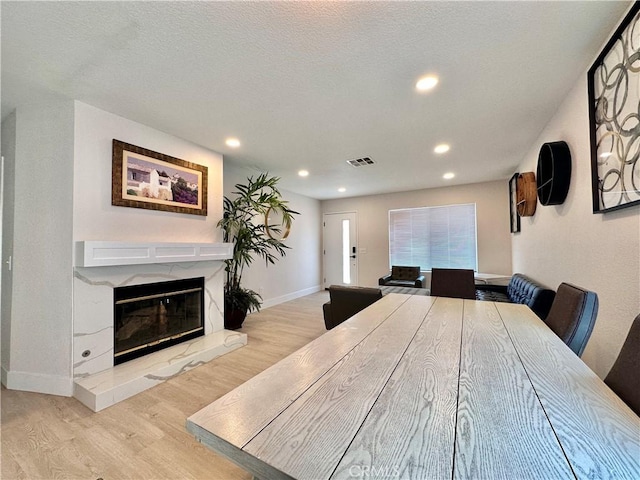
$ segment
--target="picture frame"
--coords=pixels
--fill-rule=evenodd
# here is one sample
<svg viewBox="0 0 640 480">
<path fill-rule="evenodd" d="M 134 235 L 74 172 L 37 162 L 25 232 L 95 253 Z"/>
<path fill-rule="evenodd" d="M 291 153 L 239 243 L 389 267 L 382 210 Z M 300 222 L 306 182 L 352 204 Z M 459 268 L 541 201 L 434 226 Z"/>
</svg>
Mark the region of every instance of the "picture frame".
<svg viewBox="0 0 640 480">
<path fill-rule="evenodd" d="M 593 213 L 605 213 L 640 204 L 640 134 L 637 128 L 637 119 L 640 114 L 640 72 L 637 68 L 640 54 L 640 3 L 635 2 L 614 34 L 588 71 L 588 90 Z"/>
<path fill-rule="evenodd" d="M 521 231 L 521 222 L 520 217 L 517 211 L 517 182 L 519 175 L 517 171 L 509 181 L 509 194 L 510 202 L 509 200 L 510 220 L 510 233 L 517 233 Z"/>
<path fill-rule="evenodd" d="M 144 148 L 113 139 L 112 150 L 112 205 L 206 216 L 207 212 L 208 170 L 206 166 L 200 165 Z"/>
</svg>

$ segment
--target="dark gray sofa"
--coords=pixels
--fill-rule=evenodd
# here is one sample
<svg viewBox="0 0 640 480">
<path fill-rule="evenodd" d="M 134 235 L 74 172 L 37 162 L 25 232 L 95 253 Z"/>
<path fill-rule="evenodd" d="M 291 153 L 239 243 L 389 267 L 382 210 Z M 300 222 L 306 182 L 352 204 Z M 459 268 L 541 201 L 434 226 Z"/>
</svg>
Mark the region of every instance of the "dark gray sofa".
<svg viewBox="0 0 640 480">
<path fill-rule="evenodd" d="M 378 284 L 384 286 L 397 286 L 402 287 L 425 288 L 425 278 L 420 271 L 420 266 L 399 266 L 393 265 L 391 273 L 379 278 Z"/>
<path fill-rule="evenodd" d="M 482 285 L 476 284 L 476 299 L 481 300 L 526 304 L 540 318 L 545 320 L 551 308 L 555 295 L 555 291 L 551 290 L 522 274 L 515 273 L 507 286 L 499 285 Z"/>
</svg>

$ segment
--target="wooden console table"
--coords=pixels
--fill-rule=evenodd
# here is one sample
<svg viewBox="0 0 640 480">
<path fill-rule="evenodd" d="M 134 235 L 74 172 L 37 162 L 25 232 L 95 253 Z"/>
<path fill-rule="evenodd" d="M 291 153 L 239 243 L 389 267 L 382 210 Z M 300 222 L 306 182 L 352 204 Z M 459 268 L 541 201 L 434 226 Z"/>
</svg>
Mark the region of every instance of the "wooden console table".
<svg viewBox="0 0 640 480">
<path fill-rule="evenodd" d="M 261 479 L 309 479 L 396 478 L 400 479 L 533 478 L 640 478 L 640 419 L 525 305 L 390 294 L 188 418 L 186 427 L 198 440 Z"/>
<path fill-rule="evenodd" d="M 486 284 L 490 284 L 495 283 L 501 284 L 509 281 L 511 277 L 510 275 L 506 275 L 486 273 L 475 273 L 474 276 L 475 281 Z"/>
</svg>

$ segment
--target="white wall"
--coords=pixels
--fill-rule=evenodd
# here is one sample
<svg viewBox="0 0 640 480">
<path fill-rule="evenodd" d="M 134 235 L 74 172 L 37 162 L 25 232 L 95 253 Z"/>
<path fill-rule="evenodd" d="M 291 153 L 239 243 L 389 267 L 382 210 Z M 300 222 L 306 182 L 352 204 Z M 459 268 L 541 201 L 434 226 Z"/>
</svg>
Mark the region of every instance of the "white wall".
<svg viewBox="0 0 640 480">
<path fill-rule="evenodd" d="M 3 268 L 2 341 L 2 381 L 9 388 L 65 395 L 72 395 L 73 275 L 74 240 L 97 240 L 220 242 L 223 236 L 215 226 L 222 213 L 222 156 L 201 147 L 79 102 L 64 101 L 57 103 L 19 107 L 2 125 L 3 140 L 2 147 L 6 158 L 3 224 L 3 260 L 12 255 L 13 271 Z M 208 217 L 111 206 L 112 138 L 208 166 Z"/>
<path fill-rule="evenodd" d="M 73 227 L 74 241 L 89 240 L 161 242 L 222 242 L 222 232 L 215 226 L 222 215 L 223 163 L 222 155 L 181 139 L 127 119 L 75 101 L 75 141 Z M 223 265 L 221 261 L 188 264 L 146 265 L 77 269 L 74 284 L 74 373 L 77 378 L 113 366 L 113 286 L 142 284 L 172 279 L 205 276 L 206 282 L 205 334 L 222 329 Z M 208 167 L 208 215 L 204 216 L 117 206 L 111 205 L 112 139 L 118 140 Z M 81 355 L 85 349 L 92 352 L 88 358 Z"/>
<path fill-rule="evenodd" d="M 264 300 L 263 308 L 271 306 L 321 290 L 321 210 L 320 201 L 280 189 L 283 198 L 289 202 L 289 207 L 301 214 L 295 217 L 289 237 L 284 241 L 290 248 L 284 258 L 267 267 L 261 259 L 256 259 L 250 268 L 243 274 L 243 285 L 261 294 Z M 233 198 L 234 185 L 246 183 L 247 177 L 260 174 L 250 170 L 225 164 L 224 175 L 224 195 Z"/>
<path fill-rule="evenodd" d="M 12 234 L 12 250 L 5 253 L 13 256 L 12 271 L 7 285 L 11 284 L 9 345 L 3 345 L 4 360 L 9 359 L 3 366 L 3 379 L 9 388 L 71 395 L 72 239 L 73 177 L 73 101 L 66 101 L 45 106 L 32 105 L 19 108 L 15 114 L 15 159 L 7 159 L 7 184 L 12 186 L 16 195 L 7 208 L 13 214 L 13 232 L 7 231 L 6 235 Z"/>
<path fill-rule="evenodd" d="M 73 233 L 74 240 L 99 240 L 156 241 L 221 242 L 222 234 L 215 226 L 222 214 L 222 156 L 205 148 L 121 117 L 79 102 L 75 102 L 75 139 Z M 208 216 L 202 216 L 117 206 L 111 204 L 112 138 L 208 167 Z"/>
<path fill-rule="evenodd" d="M 358 216 L 358 235 L 359 251 L 364 248 L 367 252 L 358 254 L 359 284 L 365 286 L 377 286 L 379 277 L 389 272 L 388 211 L 392 209 L 468 203 L 476 203 L 478 252 L 478 267 L 480 272 L 511 275 L 511 241 L 510 237 L 508 180 L 499 181 L 380 195 L 328 200 L 322 202 L 323 213 L 355 211 Z"/>
<path fill-rule="evenodd" d="M 604 377 L 617 356 L 633 319 L 640 311 L 640 207 L 636 206 L 606 214 L 592 214 L 592 205 L 588 108 L 586 70 L 519 167 L 519 172 L 536 171 L 538 153 L 542 143 L 563 140 L 569 144 L 572 158 L 571 184 L 566 201 L 560 206 L 538 206 L 534 217 L 522 218 L 522 232 L 513 236 L 513 270 L 525 273 L 554 289 L 563 281 L 595 291 L 599 298 L 599 311 L 594 330 L 582 358 L 599 376 Z"/>
</svg>

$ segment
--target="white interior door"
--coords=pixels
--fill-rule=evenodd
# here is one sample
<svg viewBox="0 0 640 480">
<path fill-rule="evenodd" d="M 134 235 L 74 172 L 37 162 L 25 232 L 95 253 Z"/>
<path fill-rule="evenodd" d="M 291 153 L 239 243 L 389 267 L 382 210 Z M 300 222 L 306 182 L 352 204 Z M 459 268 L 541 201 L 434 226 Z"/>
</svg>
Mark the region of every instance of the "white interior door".
<svg viewBox="0 0 640 480">
<path fill-rule="evenodd" d="M 344 213 L 331 213 L 323 215 L 323 242 L 324 254 L 323 258 L 324 284 L 325 288 L 331 285 L 358 285 L 357 238 L 357 216 L 355 212 L 346 212 Z"/>
</svg>

